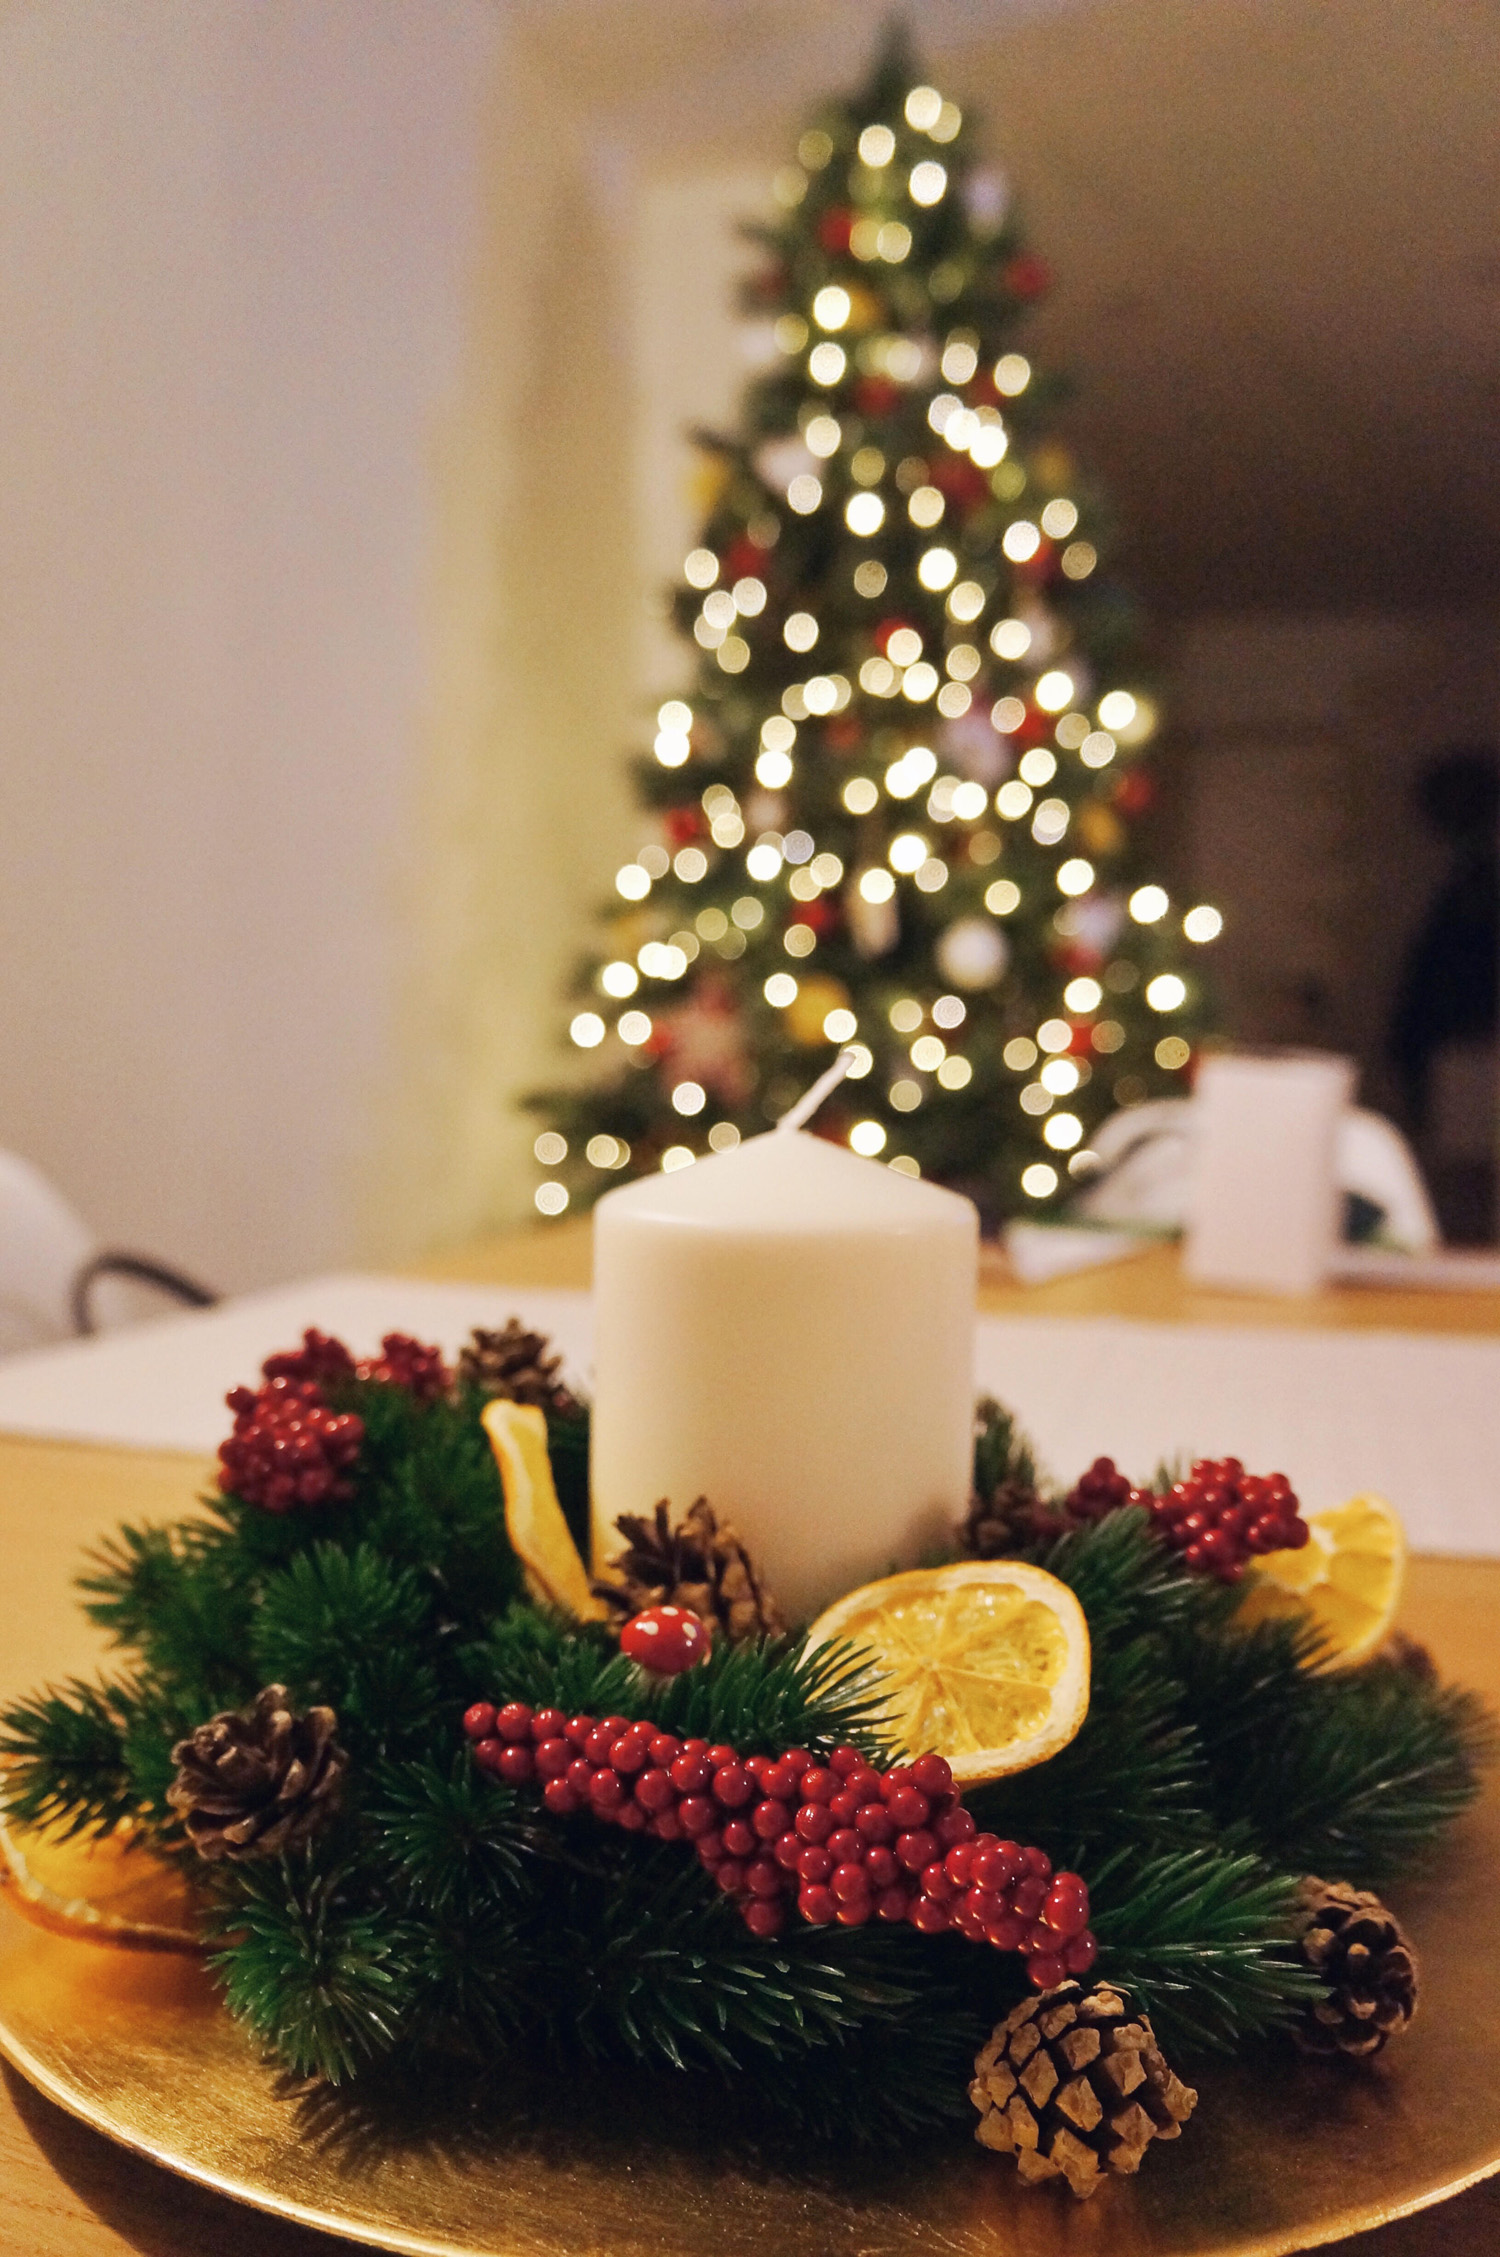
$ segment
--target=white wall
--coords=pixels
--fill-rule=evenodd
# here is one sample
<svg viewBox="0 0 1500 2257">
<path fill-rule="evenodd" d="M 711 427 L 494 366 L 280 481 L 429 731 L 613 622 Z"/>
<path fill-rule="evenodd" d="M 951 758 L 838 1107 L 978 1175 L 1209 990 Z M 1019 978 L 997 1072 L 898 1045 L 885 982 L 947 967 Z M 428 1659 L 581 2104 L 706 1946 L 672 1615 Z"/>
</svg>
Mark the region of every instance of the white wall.
<svg viewBox="0 0 1500 2257">
<path fill-rule="evenodd" d="M 432 450 L 459 354 L 479 220 L 479 140 L 500 46 L 500 16 L 482 0 L 424 0 L 417 39 L 405 0 L 42 0 L 0 14 L 0 1140 L 43 1164 L 109 1239 L 153 1247 L 235 1288 L 347 1256 L 359 1239 L 370 1104 L 384 1073 L 399 946 L 395 917 L 430 654 Z"/>
</svg>

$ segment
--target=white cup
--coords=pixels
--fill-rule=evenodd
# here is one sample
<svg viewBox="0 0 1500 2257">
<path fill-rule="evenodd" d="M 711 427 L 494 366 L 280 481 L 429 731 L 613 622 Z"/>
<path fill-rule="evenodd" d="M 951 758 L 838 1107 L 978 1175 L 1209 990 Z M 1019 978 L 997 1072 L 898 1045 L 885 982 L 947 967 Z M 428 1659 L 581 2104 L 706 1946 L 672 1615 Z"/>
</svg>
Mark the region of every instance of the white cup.
<svg viewBox="0 0 1500 2257">
<path fill-rule="evenodd" d="M 1326 1278 L 1339 1233 L 1340 1203 L 1335 1161 L 1340 1122 L 1354 1095 L 1354 1062 L 1328 1053 L 1290 1050 L 1217 1054 L 1204 1060 L 1195 1083 L 1193 1158 L 1184 1267 L 1188 1279 L 1201 1285 L 1289 1294 L 1314 1293 Z"/>
</svg>

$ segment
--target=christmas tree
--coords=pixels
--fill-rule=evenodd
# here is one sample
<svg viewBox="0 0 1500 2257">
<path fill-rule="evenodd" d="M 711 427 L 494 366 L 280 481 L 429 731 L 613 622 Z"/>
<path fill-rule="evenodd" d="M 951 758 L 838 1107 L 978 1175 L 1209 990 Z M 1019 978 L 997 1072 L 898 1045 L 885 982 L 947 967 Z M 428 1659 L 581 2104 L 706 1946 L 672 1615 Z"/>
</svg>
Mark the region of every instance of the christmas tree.
<svg viewBox="0 0 1500 2257">
<path fill-rule="evenodd" d="M 822 110 L 773 184 L 781 217 L 749 231 L 765 259 L 746 287 L 746 313 L 762 328 L 771 365 L 749 383 L 737 432 L 701 436 L 715 496 L 673 599 L 676 622 L 696 646 L 694 686 L 663 704 L 638 783 L 652 836 L 617 876 L 604 945 L 580 968 L 571 1039 L 601 1070 L 580 1085 L 538 1095 L 542 1213 L 589 1201 L 616 1180 L 730 1147 L 776 1121 L 841 1045 L 853 1051 L 849 1075 L 819 1116 L 820 1132 L 969 1193 L 988 1220 L 1056 1207 L 1092 1168 L 1089 1134 L 1113 1110 L 1184 1090 L 1207 1007 L 1188 943 L 1212 940 L 1221 920 L 1208 904 L 1180 913 L 1142 867 L 1130 827 L 1153 796 L 1142 753 L 1156 718 L 1142 679 L 1132 607 L 1108 573 L 1109 526 L 1101 500 L 1052 430 L 1062 390 L 1017 349 L 1027 314 L 1048 283 L 958 106 L 918 77 L 897 37 L 861 93 Z"/>
</svg>

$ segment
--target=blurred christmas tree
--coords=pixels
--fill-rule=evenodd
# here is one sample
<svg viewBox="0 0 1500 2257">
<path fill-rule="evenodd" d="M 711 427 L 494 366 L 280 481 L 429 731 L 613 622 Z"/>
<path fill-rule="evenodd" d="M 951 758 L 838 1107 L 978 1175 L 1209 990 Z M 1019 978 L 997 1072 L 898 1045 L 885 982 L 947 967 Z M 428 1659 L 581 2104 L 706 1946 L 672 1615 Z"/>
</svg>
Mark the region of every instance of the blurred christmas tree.
<svg viewBox="0 0 1500 2257">
<path fill-rule="evenodd" d="M 571 1039 L 603 1068 L 582 1086 L 539 1094 L 542 1213 L 589 1201 L 616 1180 L 728 1148 L 776 1120 L 841 1044 L 856 1050 L 850 1075 L 819 1115 L 819 1131 L 968 1192 L 988 1219 L 1054 1207 L 1090 1171 L 1089 1131 L 1113 1109 L 1183 1090 L 1205 1003 L 1183 942 L 1212 940 L 1221 920 L 1207 904 L 1180 916 L 1139 866 L 1129 827 L 1153 797 L 1140 754 L 1155 719 L 1132 658 L 1133 614 L 1104 568 L 1109 533 L 1099 500 L 1048 426 L 1061 392 L 1017 350 L 1017 332 L 1048 280 L 1012 218 L 1003 176 L 979 162 L 960 109 L 917 76 L 895 38 L 862 93 L 823 110 L 774 184 L 780 220 L 748 231 L 766 255 L 746 294 L 775 364 L 748 385 L 738 433 L 701 436 L 716 492 L 673 608 L 697 647 L 695 688 L 661 706 L 654 754 L 638 770 L 652 838 L 618 874 L 605 947 L 581 968 Z"/>
</svg>

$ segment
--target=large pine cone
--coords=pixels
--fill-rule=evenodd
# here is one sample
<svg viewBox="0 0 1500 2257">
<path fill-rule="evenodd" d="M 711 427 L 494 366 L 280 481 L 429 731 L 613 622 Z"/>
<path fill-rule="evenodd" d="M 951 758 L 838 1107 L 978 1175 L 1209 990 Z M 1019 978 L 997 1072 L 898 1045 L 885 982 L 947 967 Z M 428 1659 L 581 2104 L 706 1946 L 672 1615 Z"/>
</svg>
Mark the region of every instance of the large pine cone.
<svg viewBox="0 0 1500 2257">
<path fill-rule="evenodd" d="M 1088 2198 L 1103 2182 L 1106 2171 L 1133 2175 L 1153 2139 L 1175 2139 L 1196 2104 L 1196 2092 L 1182 2084 L 1166 2064 L 1145 2014 L 1131 2018 L 1119 1993 L 1102 1984 L 1087 1992 L 1071 1980 L 1017 2006 L 978 2054 L 969 2094 L 981 2116 L 975 2137 L 988 2148 L 1015 2154 L 1020 2176 L 1027 2183 L 1062 2176 L 1077 2197 Z"/>
<path fill-rule="evenodd" d="M 1419 1999 L 1417 1967 L 1411 1945 L 1395 1916 L 1372 1894 L 1310 1875 L 1301 1884 L 1295 1927 L 1303 1958 L 1327 1984 L 1326 1996 L 1310 2005 L 1292 2033 L 1301 2051 L 1318 2057 L 1370 2058 L 1410 2023 Z"/>
<path fill-rule="evenodd" d="M 173 1748 L 173 1761 L 180 1767 L 166 1799 L 182 1815 L 189 1838 L 204 1859 L 240 1861 L 279 1853 L 308 1838 L 334 1809 L 348 1757 L 333 1738 L 338 1723 L 333 1709 L 319 1705 L 299 1716 L 289 1708 L 286 1687 L 272 1684 L 263 1690 L 248 1710 L 220 1713 Z"/>
<path fill-rule="evenodd" d="M 460 1383 L 473 1388 L 487 1400 L 504 1399 L 565 1415 L 578 1412 L 578 1401 L 558 1377 L 562 1361 L 561 1353 L 549 1351 L 548 1336 L 526 1329 L 513 1317 L 501 1331 L 474 1329 L 469 1344 L 460 1352 L 457 1375 Z"/>
<path fill-rule="evenodd" d="M 706 1499 L 699 1498 L 674 1530 L 665 1500 L 658 1504 L 652 1516 L 620 1515 L 615 1524 L 627 1545 L 609 1564 L 609 1579 L 594 1584 L 595 1592 L 624 1618 L 664 1602 L 686 1608 L 736 1642 L 780 1633 L 783 1627 L 775 1602 L 760 1579 L 748 1552 L 731 1526 L 720 1522 Z"/>
</svg>

